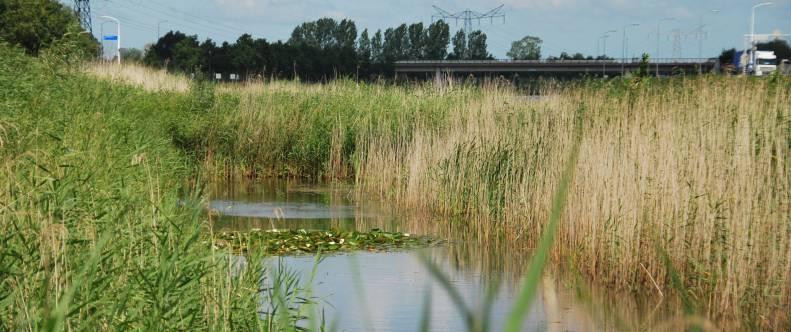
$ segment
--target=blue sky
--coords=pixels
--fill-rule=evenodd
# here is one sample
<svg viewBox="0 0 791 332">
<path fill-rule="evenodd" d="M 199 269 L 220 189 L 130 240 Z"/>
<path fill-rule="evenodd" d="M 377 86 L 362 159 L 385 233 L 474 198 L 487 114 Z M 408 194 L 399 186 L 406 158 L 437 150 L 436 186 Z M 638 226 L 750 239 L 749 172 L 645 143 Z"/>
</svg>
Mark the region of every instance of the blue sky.
<svg viewBox="0 0 791 332">
<path fill-rule="evenodd" d="M 117 16 L 123 23 L 123 47 L 141 47 L 156 40 L 158 22 L 166 21 L 160 24 L 162 32 L 176 30 L 198 35 L 200 39 L 211 38 L 217 41 L 232 41 L 244 32 L 270 40 L 287 39 L 293 27 L 303 22 L 323 17 L 349 18 L 357 22 L 358 31 L 382 29 L 402 23 L 420 22 L 431 23 L 434 4 L 453 13 L 467 9 L 483 12 L 504 3 L 505 21 L 497 19 L 493 22 L 481 22 L 480 28 L 489 36 L 489 51 L 499 58 L 505 57 L 511 42 L 529 34 L 544 39 L 543 55 L 556 55 L 562 52 L 596 54 L 598 37 L 608 30 L 619 30 L 607 39 L 607 54 L 619 58 L 622 47 L 622 27 L 635 22 L 641 26 L 628 28 L 629 56 L 643 52 L 656 53 L 657 41 L 656 37 L 657 21 L 662 18 L 671 17 L 675 20 L 661 22 L 660 57 L 669 57 L 673 54 L 674 44 L 671 31 L 678 29 L 677 53 L 682 57 L 698 57 L 699 41 L 703 38 L 703 56 L 714 56 L 724 48 L 743 47 L 744 34 L 750 33 L 750 8 L 758 1 L 738 0 L 663 0 L 657 1 L 635 0 L 457 0 L 422 1 L 418 0 L 383 1 L 325 0 L 91 0 L 94 22 L 94 33 L 98 36 L 103 25 L 106 33 L 116 28 L 112 23 L 103 24 L 98 15 Z M 756 18 L 756 33 L 791 33 L 791 0 L 774 0 L 772 6 L 758 8 Z M 462 23 L 449 22 L 452 30 L 461 29 Z M 705 34 L 695 34 L 702 21 Z M 70 0 L 60 0 L 70 5 Z"/>
</svg>

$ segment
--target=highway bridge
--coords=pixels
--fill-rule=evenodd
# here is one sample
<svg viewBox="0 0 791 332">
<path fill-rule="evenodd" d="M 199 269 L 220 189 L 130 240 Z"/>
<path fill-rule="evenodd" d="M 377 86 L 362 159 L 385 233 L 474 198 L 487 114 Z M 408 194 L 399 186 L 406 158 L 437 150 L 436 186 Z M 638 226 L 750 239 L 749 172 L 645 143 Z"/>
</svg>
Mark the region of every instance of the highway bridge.
<svg viewBox="0 0 791 332">
<path fill-rule="evenodd" d="M 515 73 L 542 76 L 570 75 L 613 76 L 622 75 L 637 71 L 640 67 L 641 63 L 640 59 L 615 59 L 611 60 L 441 60 L 399 61 L 395 63 L 395 74 L 432 74 L 436 76 L 452 74 L 484 74 L 495 75 Z M 719 65 L 717 59 L 676 58 L 672 59 L 658 59 L 649 61 L 649 70 L 651 74 L 659 76 L 706 73 L 718 70 Z"/>
</svg>

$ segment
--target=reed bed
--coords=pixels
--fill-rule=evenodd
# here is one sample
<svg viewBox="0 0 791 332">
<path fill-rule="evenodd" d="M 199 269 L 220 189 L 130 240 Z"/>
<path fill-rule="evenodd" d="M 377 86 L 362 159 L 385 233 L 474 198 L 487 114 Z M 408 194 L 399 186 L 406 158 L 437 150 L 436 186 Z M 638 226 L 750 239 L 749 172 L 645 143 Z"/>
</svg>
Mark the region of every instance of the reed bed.
<svg viewBox="0 0 791 332">
<path fill-rule="evenodd" d="M 463 229 L 459 236 L 499 250 L 533 251 L 547 226 L 552 202 L 572 140 L 576 116 L 582 116 L 583 128 L 577 163 L 550 260 L 584 274 L 592 283 L 665 301 L 679 301 L 678 310 L 704 317 L 727 329 L 750 328 L 786 331 L 791 325 L 791 180 L 788 170 L 791 154 L 791 81 L 782 77 L 759 79 L 736 77 L 701 76 L 660 80 L 644 79 L 582 82 L 561 87 L 546 85 L 535 99 L 496 83 L 480 85 L 457 84 L 443 87 L 428 85 L 392 86 L 341 81 L 320 86 L 286 82 L 193 87 L 190 100 L 191 116 L 167 129 L 177 147 L 195 159 L 207 173 L 223 176 L 245 175 L 355 180 L 359 197 L 393 200 L 404 210 L 441 217 L 425 219 L 437 225 L 414 225 L 421 229 Z"/>
<path fill-rule="evenodd" d="M 190 79 L 185 76 L 171 74 L 164 70 L 160 70 L 132 63 L 119 65 L 115 63 L 107 62 L 97 62 L 84 65 L 84 72 L 92 76 L 108 81 L 123 84 L 137 86 L 151 92 L 188 92 L 190 88 Z"/>
<path fill-rule="evenodd" d="M 584 127 L 579 159 L 551 259 L 557 263 L 570 264 L 600 285 L 660 298 L 691 298 L 696 313 L 726 326 L 748 326 L 781 331 L 791 325 L 791 210 L 789 165 L 791 144 L 791 83 L 784 77 L 762 80 L 733 77 L 702 76 L 661 80 L 641 79 L 583 83 L 543 89 L 539 98 L 531 98 L 498 84 L 438 88 L 430 85 L 400 87 L 341 82 L 294 90 L 294 86 L 230 91 L 220 128 L 205 149 L 203 161 L 219 174 L 245 174 L 249 176 L 304 176 L 316 179 L 355 178 L 359 196 L 393 200 L 406 211 L 424 211 L 449 217 L 442 219 L 463 226 L 468 237 L 483 244 L 528 251 L 535 247 L 549 215 L 550 205 L 572 138 L 574 117 L 582 113 Z M 671 283 L 677 270 L 682 288 Z"/>
<path fill-rule="evenodd" d="M 788 327 L 791 304 L 791 212 L 789 164 L 791 160 L 791 108 L 788 82 L 707 77 L 663 82 L 640 82 L 628 87 L 582 87 L 549 92 L 558 98 L 527 104 L 512 95 L 498 91 L 488 91 L 481 101 L 449 115 L 450 131 L 417 130 L 410 141 L 401 141 L 394 150 L 392 143 L 372 139 L 360 164 L 361 173 L 376 175 L 359 179 L 362 189 L 391 197 L 405 206 L 464 216 L 481 243 L 495 237 L 527 250 L 534 248 L 549 215 L 550 199 L 558 182 L 564 152 L 570 148 L 573 115 L 581 108 L 584 112 L 585 130 L 577 168 L 554 254 L 556 262 L 568 261 L 593 279 L 615 289 L 638 290 L 660 296 L 675 291 L 687 293 L 701 314 L 731 326 L 743 325 L 780 330 Z M 682 290 L 672 290 L 667 262 L 661 258 L 666 252 L 684 284 Z"/>
</svg>

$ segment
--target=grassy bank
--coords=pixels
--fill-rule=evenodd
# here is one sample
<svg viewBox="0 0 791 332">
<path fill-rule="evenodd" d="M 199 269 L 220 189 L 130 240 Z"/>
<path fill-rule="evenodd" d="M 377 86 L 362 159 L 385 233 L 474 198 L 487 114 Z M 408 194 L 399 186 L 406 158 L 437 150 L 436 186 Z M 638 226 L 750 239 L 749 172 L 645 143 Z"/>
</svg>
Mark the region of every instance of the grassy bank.
<svg viewBox="0 0 791 332">
<path fill-rule="evenodd" d="M 683 298 L 689 310 L 729 326 L 747 326 L 781 330 L 791 325 L 791 222 L 789 161 L 791 157 L 791 83 L 787 78 L 763 79 L 706 76 L 691 78 L 597 82 L 547 90 L 538 100 L 495 85 L 436 88 L 429 86 L 398 87 L 341 82 L 319 86 L 285 83 L 223 87 L 218 94 L 211 130 L 194 127 L 183 134 L 189 150 L 213 173 L 255 176 L 304 176 L 314 178 L 356 178 L 360 194 L 393 200 L 406 209 L 448 215 L 481 243 L 527 250 L 534 247 L 549 215 L 550 201 L 572 139 L 572 127 L 576 114 L 583 115 L 584 129 L 576 175 L 569 189 L 568 204 L 559 231 L 559 239 L 552 256 L 554 261 L 567 263 L 607 287 L 660 297 Z"/>
<path fill-rule="evenodd" d="M 207 225 L 199 195 L 179 190 L 195 169 L 185 154 L 173 145 L 168 125 L 196 111 L 189 95 L 169 92 L 149 92 L 137 87 L 111 84 L 84 76 L 68 58 L 50 53 L 35 59 L 22 55 L 20 51 L 0 45 L 0 330 L 261 330 L 276 322 L 288 326 L 292 318 L 271 319 L 260 313 L 261 304 L 274 299 L 259 292 L 265 267 L 254 253 L 238 259 L 204 243 Z M 292 288 L 273 292 L 292 306 L 300 293 L 294 287 L 299 284 L 282 282 Z M 247 268 L 239 268 L 239 259 L 245 259 Z M 282 272 L 279 279 L 294 278 Z M 191 196 L 195 204 L 180 199 Z"/>
<path fill-rule="evenodd" d="M 208 226 L 197 207 L 183 206 L 183 181 L 199 173 L 214 176 L 277 176 L 355 179 L 359 195 L 393 200 L 406 211 L 447 216 L 441 225 L 414 225 L 418 229 L 454 228 L 489 249 L 531 251 L 547 226 L 552 200 L 573 141 L 575 117 L 582 116 L 582 140 L 551 260 L 581 273 L 599 285 L 683 303 L 678 310 L 710 318 L 722 326 L 784 330 L 791 324 L 791 233 L 788 165 L 791 146 L 791 83 L 786 79 L 759 80 L 726 77 L 594 82 L 543 91 L 543 98 L 528 98 L 503 86 L 451 86 L 440 89 L 427 85 L 399 87 L 343 81 L 325 85 L 306 85 L 293 82 L 221 86 L 193 83 L 128 66 L 121 74 L 95 67 L 92 74 L 117 81 L 95 81 L 56 59 L 32 60 L 4 48 L 0 81 L 3 88 L 0 145 L 2 149 L 0 278 L 0 320 L 10 329 L 34 329 L 56 324 L 105 330 L 108 326 L 226 329 L 262 328 L 257 313 L 259 275 L 254 272 L 239 274 L 231 259 L 197 243 Z"/>
</svg>

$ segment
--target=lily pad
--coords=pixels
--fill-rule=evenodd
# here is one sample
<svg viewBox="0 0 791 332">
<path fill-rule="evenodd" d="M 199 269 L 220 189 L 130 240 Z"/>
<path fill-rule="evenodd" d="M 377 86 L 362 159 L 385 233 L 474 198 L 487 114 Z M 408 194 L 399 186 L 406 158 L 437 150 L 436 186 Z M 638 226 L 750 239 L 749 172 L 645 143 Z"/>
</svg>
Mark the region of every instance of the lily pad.
<svg viewBox="0 0 791 332">
<path fill-rule="evenodd" d="M 428 247 L 440 244 L 442 241 L 426 236 L 415 236 L 407 233 L 393 232 L 386 232 L 379 229 L 374 229 L 369 232 L 347 231 L 334 230 L 326 231 L 309 231 L 301 229 L 299 230 L 257 230 L 249 232 L 225 232 L 215 234 L 212 244 L 217 248 L 228 249 L 242 253 L 252 250 L 260 250 L 269 255 L 309 254 L 321 251 L 325 253 L 330 252 L 363 250 L 370 251 L 387 251 L 396 249 Z"/>
</svg>

